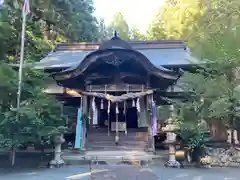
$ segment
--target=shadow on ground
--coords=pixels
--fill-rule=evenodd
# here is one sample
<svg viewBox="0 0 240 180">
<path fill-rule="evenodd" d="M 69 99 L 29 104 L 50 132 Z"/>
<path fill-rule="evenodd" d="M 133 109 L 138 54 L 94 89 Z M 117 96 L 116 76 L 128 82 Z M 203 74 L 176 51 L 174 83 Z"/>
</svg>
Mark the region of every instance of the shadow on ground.
<svg viewBox="0 0 240 180">
<path fill-rule="evenodd" d="M 43 168 L 48 166 L 49 161 L 52 159 L 53 155 L 52 153 L 31 152 L 30 152 L 17 152 L 16 154 L 16 158 L 15 165 L 11 167 L 11 163 L 9 159 L 9 155 L 8 153 L 4 153 L 0 154 L 0 167 L 1 171 L 21 169 Z"/>
</svg>

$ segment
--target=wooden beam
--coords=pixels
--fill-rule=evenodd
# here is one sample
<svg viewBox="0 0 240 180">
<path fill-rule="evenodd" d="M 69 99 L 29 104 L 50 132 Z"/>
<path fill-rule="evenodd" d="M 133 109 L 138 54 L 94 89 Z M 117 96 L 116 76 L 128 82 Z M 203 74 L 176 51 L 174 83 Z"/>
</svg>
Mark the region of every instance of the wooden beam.
<svg viewBox="0 0 240 180">
<path fill-rule="evenodd" d="M 142 74 L 137 74 L 125 72 L 120 72 L 118 79 L 119 77 L 119 79 L 128 78 L 128 77 L 130 78 L 134 78 L 138 80 L 140 80 L 144 82 L 148 81 L 147 80 L 147 77 L 145 76 L 140 75 Z M 87 74 L 85 79 L 91 81 L 91 80 L 106 79 L 111 79 L 114 77 L 111 75 L 105 75 L 98 73 L 93 73 L 95 74 L 88 75 Z"/>
<path fill-rule="evenodd" d="M 93 73 L 95 74 L 87 75 L 85 79 L 88 81 L 102 79 L 111 79 L 112 77 L 113 76 L 102 75 L 97 73 Z"/>
<path fill-rule="evenodd" d="M 139 79 L 146 82 L 147 80 L 146 76 L 142 76 L 141 74 L 136 74 L 125 72 L 120 72 L 120 79 L 126 78 L 129 77 L 134 78 L 139 80 Z"/>
<path fill-rule="evenodd" d="M 146 90 L 150 90 L 144 85 L 128 84 L 121 84 L 117 85 L 113 84 L 109 84 L 105 85 L 87 85 L 86 87 L 86 91 L 93 92 L 106 92 L 104 91 L 109 92 L 137 92 Z"/>
</svg>

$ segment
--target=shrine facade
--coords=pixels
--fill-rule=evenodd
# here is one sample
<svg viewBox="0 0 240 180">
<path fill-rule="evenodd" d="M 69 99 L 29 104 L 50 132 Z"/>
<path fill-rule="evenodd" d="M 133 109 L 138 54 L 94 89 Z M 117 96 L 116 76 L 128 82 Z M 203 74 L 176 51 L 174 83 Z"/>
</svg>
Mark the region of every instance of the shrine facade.
<svg viewBox="0 0 240 180">
<path fill-rule="evenodd" d="M 182 90 L 175 85 L 181 75 L 183 70 L 191 67 L 191 57 L 188 52 L 184 41 L 122 41 L 116 34 L 111 40 L 101 43 L 91 43 L 63 44 L 56 46 L 55 50 L 39 62 L 33 66 L 37 69 L 43 69 L 52 75 L 55 81 L 46 91 L 50 94 L 55 95 L 64 102 L 64 106 L 71 106 L 76 108 L 77 120 L 75 135 L 75 148 L 79 149 L 94 150 L 104 149 L 113 150 L 129 150 L 140 149 L 146 151 L 154 151 L 154 136 L 156 135 L 157 127 L 156 107 L 159 105 L 166 105 L 168 104 L 163 97 L 170 97 L 177 96 Z"/>
</svg>

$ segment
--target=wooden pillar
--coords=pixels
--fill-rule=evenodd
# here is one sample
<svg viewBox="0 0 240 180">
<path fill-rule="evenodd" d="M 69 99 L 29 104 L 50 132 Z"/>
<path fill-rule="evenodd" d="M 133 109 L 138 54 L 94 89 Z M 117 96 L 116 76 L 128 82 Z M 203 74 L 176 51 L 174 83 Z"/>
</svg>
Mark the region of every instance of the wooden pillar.
<svg viewBox="0 0 240 180">
<path fill-rule="evenodd" d="M 155 147 L 153 134 L 152 123 L 153 125 L 152 118 L 152 105 L 151 100 L 152 102 L 151 96 L 147 96 L 146 99 L 148 100 L 146 100 L 147 105 L 146 109 L 147 107 L 147 112 L 148 128 L 148 151 L 151 152 L 155 152 Z"/>
<path fill-rule="evenodd" d="M 88 129 L 87 127 L 89 126 L 88 122 L 89 124 L 88 119 L 88 98 L 87 96 L 83 96 L 82 99 L 83 116 L 83 134 L 82 139 L 83 137 L 82 141 L 82 145 L 83 151 L 86 147 L 86 136 L 88 132 L 87 133 Z"/>
</svg>

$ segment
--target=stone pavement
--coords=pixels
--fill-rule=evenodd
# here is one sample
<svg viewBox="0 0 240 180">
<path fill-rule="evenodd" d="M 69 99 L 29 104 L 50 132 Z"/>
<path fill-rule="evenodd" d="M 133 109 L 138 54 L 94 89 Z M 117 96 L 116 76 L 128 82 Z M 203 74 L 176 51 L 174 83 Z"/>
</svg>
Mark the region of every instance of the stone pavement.
<svg viewBox="0 0 240 180">
<path fill-rule="evenodd" d="M 67 166 L 63 168 L 59 169 L 43 169 L 34 171 L 30 171 L 10 173 L 0 173 L 0 180 L 72 180 L 76 179 L 87 180 L 214 180 L 239 180 L 239 169 L 222 168 L 202 169 L 197 169 L 193 168 L 189 169 L 178 169 L 164 168 L 163 166 L 159 166 L 139 167 L 131 165 L 117 165 L 113 166 L 103 165 L 93 165 L 92 167 L 86 166 Z"/>
<path fill-rule="evenodd" d="M 108 171 L 96 173 L 91 175 L 91 178 L 95 180 L 158 180 L 158 178 L 156 174 L 152 172 L 148 169 L 139 168 L 131 165 L 118 165 L 116 166 L 112 166 L 108 168 Z"/>
</svg>

